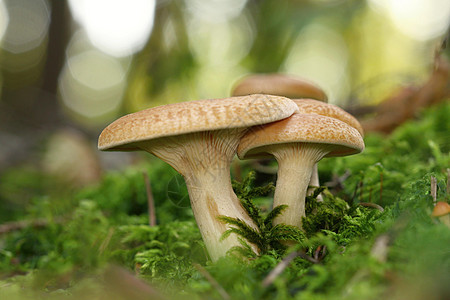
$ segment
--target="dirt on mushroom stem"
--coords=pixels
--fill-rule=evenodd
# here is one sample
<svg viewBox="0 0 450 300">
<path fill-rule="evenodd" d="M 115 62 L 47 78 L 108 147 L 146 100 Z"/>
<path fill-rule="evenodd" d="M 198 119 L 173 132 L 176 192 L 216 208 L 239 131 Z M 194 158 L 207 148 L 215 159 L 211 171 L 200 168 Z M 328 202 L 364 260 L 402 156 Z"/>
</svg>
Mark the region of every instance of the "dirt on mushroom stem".
<svg viewBox="0 0 450 300">
<path fill-rule="evenodd" d="M 139 147 L 153 154 L 168 163 L 184 177 L 187 186 L 193 212 L 209 254 L 212 260 L 215 261 L 233 247 L 241 245 L 234 233 L 221 242 L 220 237 L 229 227 L 216 218 L 221 215 L 241 219 L 256 230 L 257 227 L 245 211 L 231 186 L 230 167 L 238 145 L 240 137 L 249 129 L 245 128 L 234 128 L 230 129 L 200 132 L 157 139 L 140 143 Z M 253 247 L 253 251 L 257 252 L 257 248 Z"/>
</svg>

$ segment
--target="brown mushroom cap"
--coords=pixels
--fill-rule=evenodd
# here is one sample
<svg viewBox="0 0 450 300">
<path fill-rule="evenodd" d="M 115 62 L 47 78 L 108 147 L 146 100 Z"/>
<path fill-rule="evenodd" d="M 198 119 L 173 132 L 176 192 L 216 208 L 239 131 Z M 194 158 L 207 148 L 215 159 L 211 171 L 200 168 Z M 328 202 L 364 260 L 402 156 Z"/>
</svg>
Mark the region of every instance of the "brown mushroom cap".
<svg viewBox="0 0 450 300">
<path fill-rule="evenodd" d="M 235 233 L 221 241 L 222 234 L 230 227 L 216 218 L 221 215 L 237 218 L 257 230 L 256 226 L 234 193 L 231 185 L 230 166 L 240 139 L 249 128 L 255 125 L 268 123 L 288 117 L 299 109 L 292 100 L 283 97 L 266 95 L 251 95 L 249 96 L 210 100 L 204 100 L 172 104 L 148 109 L 124 116 L 106 127 L 100 135 L 98 144 L 99 150 L 144 150 L 155 155 L 169 164 L 185 178 L 193 212 L 209 254 L 213 261 L 226 254 L 229 249 L 241 245 Z M 256 245 L 251 248 L 257 252 Z"/>
<path fill-rule="evenodd" d="M 258 74 L 256 75 L 250 75 L 240 80 L 234 88 L 232 92 L 232 96 L 240 96 L 258 93 L 259 94 L 279 95 L 293 99 L 302 98 L 310 98 L 322 101 L 327 102 L 327 96 L 323 90 L 314 84 L 308 81 L 290 76 L 281 74 Z"/>
<path fill-rule="evenodd" d="M 437 202 L 433 210 L 432 215 L 434 217 L 439 217 L 444 216 L 450 213 L 450 205 L 446 202 L 441 201 Z"/>
<path fill-rule="evenodd" d="M 264 95 L 251 95 L 247 96 L 194 101 L 171 104 L 151 108 L 124 116 L 115 121 L 105 128 L 98 139 L 98 149 L 103 150 L 125 151 L 140 150 L 135 143 L 147 140 L 195 132 L 247 127 L 268 123 L 288 117 L 299 109 L 291 99 L 278 96 Z"/>
<path fill-rule="evenodd" d="M 238 148 L 238 156 L 242 159 L 269 156 L 268 151 L 268 147 L 278 144 L 297 143 L 302 142 L 332 145 L 336 146 L 325 156 L 342 156 L 354 154 L 361 152 L 364 148 L 364 143 L 360 134 L 356 129 L 341 121 L 334 118 L 312 114 L 294 114 L 289 118 L 254 128 L 242 138 Z"/>
<path fill-rule="evenodd" d="M 299 113 L 310 114 L 316 114 L 334 118 L 339 120 L 357 129 L 359 133 L 363 136 L 363 129 L 361 125 L 357 119 L 347 112 L 338 106 L 311 99 L 292 99 L 297 105 L 299 109 Z"/>
</svg>

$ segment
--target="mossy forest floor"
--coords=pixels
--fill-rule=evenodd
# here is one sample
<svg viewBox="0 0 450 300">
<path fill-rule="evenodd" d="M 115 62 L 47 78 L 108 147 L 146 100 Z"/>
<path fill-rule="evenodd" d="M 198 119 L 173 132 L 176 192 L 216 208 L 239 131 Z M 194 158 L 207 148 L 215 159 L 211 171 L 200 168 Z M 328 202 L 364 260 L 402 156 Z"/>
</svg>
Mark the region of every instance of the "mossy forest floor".
<svg viewBox="0 0 450 300">
<path fill-rule="evenodd" d="M 120 172 L 107 173 L 100 184 L 89 188 L 71 189 L 54 178 L 47 178 L 32 167 L 11 170 L 3 174 L 0 181 L 0 216 L 5 220 L 0 235 L 0 299 L 295 299 L 450 299 L 450 229 L 442 221 L 431 216 L 434 201 L 450 201 L 449 173 L 450 163 L 450 106 L 448 102 L 425 111 L 413 121 L 404 124 L 389 136 L 369 134 L 365 138 L 366 148 L 363 154 L 342 158 L 330 158 L 320 161 L 319 168 L 321 181 L 326 187 L 322 192 L 324 202 L 316 202 L 313 196 L 307 199 L 307 217 L 304 221 L 305 234 L 294 246 L 286 249 L 274 237 L 266 236 L 271 242 L 260 256 L 243 258 L 236 254 L 212 263 L 208 259 L 191 211 L 182 178 L 165 164 L 147 155 L 147 164 Z M 233 184 L 241 199 L 252 199 L 262 220 L 270 213 L 271 186 L 275 175 L 253 174 L 249 162 L 241 162 L 240 167 L 245 181 Z M 146 187 L 143 172 L 149 175 L 155 204 L 157 225 L 149 227 Z M 432 178 L 436 179 L 436 197 L 431 194 Z"/>
</svg>

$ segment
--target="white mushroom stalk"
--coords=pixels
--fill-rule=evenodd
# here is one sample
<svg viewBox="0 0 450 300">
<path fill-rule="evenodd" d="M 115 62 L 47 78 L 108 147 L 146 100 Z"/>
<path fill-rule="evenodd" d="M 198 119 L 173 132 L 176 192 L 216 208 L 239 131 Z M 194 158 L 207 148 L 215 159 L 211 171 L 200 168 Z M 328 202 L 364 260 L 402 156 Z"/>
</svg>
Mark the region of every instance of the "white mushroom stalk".
<svg viewBox="0 0 450 300">
<path fill-rule="evenodd" d="M 99 150 L 144 150 L 151 153 L 170 164 L 185 178 L 194 215 L 211 259 L 215 261 L 226 253 L 230 248 L 241 245 L 234 233 L 224 240 L 219 239 L 229 227 L 217 219 L 222 215 L 242 220 L 252 227 L 258 229 L 242 206 L 232 189 L 230 175 L 230 166 L 240 139 L 251 126 L 268 123 L 288 117 L 297 110 L 297 106 L 287 98 L 263 95 L 254 95 L 244 97 L 186 102 L 156 107 L 122 117 L 108 126 L 99 137 Z"/>
<path fill-rule="evenodd" d="M 230 170 L 231 162 L 235 154 L 239 139 L 247 130 L 245 127 L 229 130 L 208 131 L 158 139 L 143 143 L 140 147 L 144 150 L 153 154 L 168 163 L 184 177 L 191 202 L 193 212 L 209 254 L 213 260 L 225 255 L 229 248 L 240 245 L 234 234 L 222 242 L 218 240 L 227 229 L 226 225 L 216 219 L 222 215 L 240 219 L 257 230 L 256 226 L 246 212 L 234 192 L 231 185 Z"/>
<path fill-rule="evenodd" d="M 293 225 L 302 228 L 302 218 L 305 217 L 305 201 L 310 181 L 318 161 L 334 149 L 331 145 L 310 143 L 294 143 L 290 145 L 276 145 L 267 152 L 272 154 L 278 162 L 278 167 L 276 187 L 274 198 L 274 207 L 281 205 L 288 205 L 287 209 L 279 216 L 274 220 L 274 224 L 284 223 L 289 225 Z"/>
<path fill-rule="evenodd" d="M 284 223 L 302 228 L 302 219 L 305 215 L 305 199 L 307 190 L 315 164 L 326 156 L 343 156 L 361 152 L 364 147 L 363 139 L 356 129 L 341 121 L 330 117 L 312 114 L 294 114 L 290 118 L 280 121 L 265 125 L 248 132 L 241 140 L 238 150 L 239 158 L 265 157 L 271 155 L 275 157 L 279 165 L 273 206 L 288 205 L 287 209 L 278 217 L 274 220 L 274 224 Z"/>
</svg>

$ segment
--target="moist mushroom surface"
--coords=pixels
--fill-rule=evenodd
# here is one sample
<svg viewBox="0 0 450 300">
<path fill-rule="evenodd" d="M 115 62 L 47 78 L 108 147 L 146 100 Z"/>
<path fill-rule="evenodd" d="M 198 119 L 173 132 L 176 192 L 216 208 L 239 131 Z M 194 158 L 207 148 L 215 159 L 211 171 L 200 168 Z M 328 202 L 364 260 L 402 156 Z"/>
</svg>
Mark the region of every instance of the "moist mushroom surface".
<svg viewBox="0 0 450 300">
<path fill-rule="evenodd" d="M 232 235 L 221 242 L 220 237 L 229 228 L 216 218 L 223 215 L 243 220 L 251 226 L 256 227 L 243 208 L 231 187 L 230 166 L 240 139 L 250 127 L 283 119 L 290 116 L 298 109 L 294 102 L 283 97 L 264 95 L 249 96 L 185 102 L 156 107 L 127 115 L 115 121 L 103 130 L 99 138 L 98 145 L 99 149 L 120 151 L 143 150 L 153 154 L 169 164 L 185 178 L 194 215 L 211 258 L 214 261 L 225 254 L 229 249 L 240 244 L 236 236 Z"/>
</svg>

